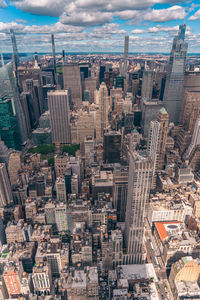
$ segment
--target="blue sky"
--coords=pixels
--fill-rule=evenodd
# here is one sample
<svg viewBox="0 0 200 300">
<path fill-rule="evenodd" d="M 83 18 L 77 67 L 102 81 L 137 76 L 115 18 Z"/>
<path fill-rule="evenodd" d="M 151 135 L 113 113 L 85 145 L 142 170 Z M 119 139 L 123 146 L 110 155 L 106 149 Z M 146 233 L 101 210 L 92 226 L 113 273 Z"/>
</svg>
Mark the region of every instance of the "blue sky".
<svg viewBox="0 0 200 300">
<path fill-rule="evenodd" d="M 67 52 L 95 52 L 93 51 L 119 52 L 123 51 L 124 37 L 127 33 L 130 37 L 130 52 L 169 52 L 171 47 L 173 37 L 177 34 L 179 24 L 183 23 L 184 18 L 187 26 L 186 39 L 189 45 L 188 52 L 193 53 L 200 53 L 200 1 L 150 0 L 0 0 L 0 46 L 3 52 L 11 52 L 11 45 L 9 31 L 11 27 L 15 30 L 19 52 L 51 52 L 50 34 L 55 33 L 56 51 L 59 52 L 63 49 Z"/>
</svg>

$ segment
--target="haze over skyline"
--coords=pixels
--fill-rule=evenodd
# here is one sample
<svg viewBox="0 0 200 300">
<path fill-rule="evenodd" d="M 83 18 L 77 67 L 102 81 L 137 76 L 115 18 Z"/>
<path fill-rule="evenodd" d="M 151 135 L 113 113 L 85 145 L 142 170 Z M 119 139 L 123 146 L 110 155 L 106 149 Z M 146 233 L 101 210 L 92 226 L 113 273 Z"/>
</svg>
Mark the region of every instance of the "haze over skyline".
<svg viewBox="0 0 200 300">
<path fill-rule="evenodd" d="M 34 0 L 26 0 L 8 1 L 0 0 L 0 46 L 3 52 L 12 52 L 9 30 L 12 28 L 15 31 L 19 52 L 51 52 L 51 33 L 55 33 L 56 52 L 61 52 L 63 48 L 67 52 L 123 52 L 124 42 L 124 35 L 130 35 L 130 43 L 129 52 L 164 52 L 169 53 L 171 46 L 172 40 L 178 29 L 178 25 L 184 22 L 184 18 L 187 26 L 186 39 L 189 44 L 188 53 L 199 53 L 200 45 L 200 5 L 198 0 L 194 1 L 146 0 L 142 1 L 136 0 L 124 0 L 123 2 L 116 0 L 107 1 L 105 0 L 96 1 L 86 0 Z"/>
</svg>

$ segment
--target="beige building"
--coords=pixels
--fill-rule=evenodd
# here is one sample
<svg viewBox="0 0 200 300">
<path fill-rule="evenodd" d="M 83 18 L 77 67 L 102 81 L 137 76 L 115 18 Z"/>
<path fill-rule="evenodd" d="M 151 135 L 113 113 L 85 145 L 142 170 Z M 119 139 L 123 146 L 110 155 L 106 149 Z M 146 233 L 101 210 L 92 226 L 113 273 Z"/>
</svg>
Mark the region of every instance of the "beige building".
<svg viewBox="0 0 200 300">
<path fill-rule="evenodd" d="M 50 113 L 50 124 L 52 135 L 52 142 L 55 143 L 59 142 L 60 143 L 71 143 L 70 117 L 69 98 L 68 90 L 56 90 L 54 91 L 49 91 L 48 94 L 48 105 Z"/>
<path fill-rule="evenodd" d="M 18 173 L 21 168 L 21 152 L 16 152 L 18 151 L 11 153 L 10 158 L 9 156 L 8 167 L 8 172 L 10 180 L 11 185 L 12 185 L 16 184 L 19 178 Z"/>
</svg>

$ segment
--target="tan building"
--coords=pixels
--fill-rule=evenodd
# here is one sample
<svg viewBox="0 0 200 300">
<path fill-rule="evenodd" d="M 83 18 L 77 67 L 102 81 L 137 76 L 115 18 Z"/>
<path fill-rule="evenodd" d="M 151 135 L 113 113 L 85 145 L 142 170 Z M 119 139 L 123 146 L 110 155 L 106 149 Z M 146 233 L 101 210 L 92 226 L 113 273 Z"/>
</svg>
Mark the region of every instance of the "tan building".
<svg viewBox="0 0 200 300">
<path fill-rule="evenodd" d="M 17 242 L 24 242 L 23 230 L 24 222 L 21 218 L 16 225 L 9 222 L 7 225 L 5 232 L 6 232 L 6 236 L 7 242 L 8 244 L 12 242 L 14 243 Z"/>
<path fill-rule="evenodd" d="M 74 106 L 79 107 L 81 106 L 82 100 L 82 89 L 81 82 L 80 69 L 78 63 L 67 63 L 67 64 L 63 66 L 63 73 L 64 89 L 70 89 L 71 95 L 71 99 Z"/>
<path fill-rule="evenodd" d="M 62 154 L 64 155 L 55 155 L 54 158 L 54 167 L 55 165 L 56 178 L 59 177 L 63 176 L 68 168 L 68 155 L 66 154 Z"/>
<path fill-rule="evenodd" d="M 18 173 L 21 168 L 21 152 L 12 152 L 9 158 L 8 165 L 8 172 L 10 180 L 11 185 L 12 185 L 16 184 L 19 178 L 19 177 Z"/>
<path fill-rule="evenodd" d="M 160 124 L 159 134 L 158 151 L 158 163 L 157 165 L 158 169 L 163 169 L 164 163 L 166 146 L 168 131 L 169 116 L 165 108 L 161 108 L 157 116 L 157 120 Z"/>
</svg>

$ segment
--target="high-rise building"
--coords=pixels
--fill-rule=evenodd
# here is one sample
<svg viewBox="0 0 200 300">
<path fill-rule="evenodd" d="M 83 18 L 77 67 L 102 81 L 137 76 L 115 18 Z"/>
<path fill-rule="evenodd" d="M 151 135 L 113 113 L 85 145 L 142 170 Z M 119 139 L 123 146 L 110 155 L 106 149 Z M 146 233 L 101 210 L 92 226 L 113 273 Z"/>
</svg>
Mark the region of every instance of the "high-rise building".
<svg viewBox="0 0 200 300">
<path fill-rule="evenodd" d="M 192 137 L 191 143 L 186 153 L 186 158 L 189 157 L 194 148 L 198 145 L 200 145 L 200 119 L 199 117 L 196 121 Z"/>
<path fill-rule="evenodd" d="M 49 91 L 48 94 L 48 104 L 50 112 L 50 121 L 52 136 L 52 142 L 55 143 L 57 142 L 62 143 L 71 143 L 71 134 L 70 125 L 69 106 L 68 91 L 66 90 L 56 90 L 54 91 Z"/>
<path fill-rule="evenodd" d="M 187 50 L 188 44 L 184 41 L 185 37 L 186 24 L 184 24 L 179 26 L 179 30 L 178 35 L 174 38 L 172 48 L 168 65 L 166 82 L 165 87 L 164 95 L 163 99 L 165 108 L 169 114 L 169 120 L 175 124 L 177 124 L 179 120 L 179 116 L 181 111 L 181 107 L 183 91 L 185 64 Z"/>
<path fill-rule="evenodd" d="M 99 108 L 100 118 L 101 135 L 103 138 L 104 131 L 108 126 L 109 125 L 108 118 L 109 103 L 108 92 L 107 88 L 105 83 L 103 82 L 100 86 L 98 93 Z"/>
<path fill-rule="evenodd" d="M 15 73 L 16 78 L 17 76 L 17 70 L 19 62 L 19 57 L 18 53 L 16 40 L 14 30 L 12 29 L 10 29 L 11 38 L 13 50 L 13 70 Z"/>
<path fill-rule="evenodd" d="M 55 211 L 55 220 L 57 228 L 58 232 L 69 231 L 67 230 L 72 231 L 72 224 L 71 211 L 67 209 L 67 208 L 66 204 L 62 203 L 60 203 L 60 204 L 56 206 Z"/>
<path fill-rule="evenodd" d="M 120 168 L 116 168 L 113 173 L 113 203 L 114 207 L 117 211 L 117 220 L 120 222 L 124 222 L 125 220 L 126 207 L 127 201 L 128 181 L 128 167 L 126 166 L 121 166 Z"/>
<path fill-rule="evenodd" d="M 144 232 L 144 227 L 146 210 L 147 202 L 149 197 L 152 175 L 152 163 L 150 159 L 145 152 L 130 152 L 129 168 L 128 189 L 125 224 L 125 242 L 127 251 L 127 255 L 125 259 L 125 264 L 142 263 L 142 251 Z"/>
<path fill-rule="evenodd" d="M 125 36 L 124 45 L 124 77 L 126 77 L 127 70 L 128 64 L 128 57 L 129 41 L 129 36 Z"/>
<path fill-rule="evenodd" d="M 66 190 L 65 179 L 61 177 L 57 177 L 55 184 L 56 188 L 56 196 L 57 200 L 63 202 L 61 201 L 65 202 L 67 199 L 66 194 Z"/>
<path fill-rule="evenodd" d="M 3 163 L 1 163 L 0 166 L 0 207 L 3 207 L 11 203 L 12 203 L 13 200 L 12 195 L 10 183 L 8 177 L 8 175 L 6 169 L 6 165 Z"/>
<path fill-rule="evenodd" d="M 20 101 L 19 93 L 16 82 L 16 78 L 14 76 L 11 63 L 9 63 L 0 68 L 0 95 L 5 95 L 12 100 L 14 108 L 16 115 L 19 131 L 20 139 L 21 137 L 21 142 L 24 143 L 28 138 L 27 127 L 25 119 L 25 117 L 21 102 Z"/>
<path fill-rule="evenodd" d="M 104 144 L 103 142 L 104 150 L 104 163 L 108 163 L 106 164 L 113 163 L 118 163 L 120 162 L 121 146 L 121 133 L 118 131 L 109 131 L 104 133 Z"/>
<path fill-rule="evenodd" d="M 55 78 L 55 85 L 57 83 L 56 68 L 56 58 L 55 45 L 54 34 L 51 34 L 52 49 L 53 59 L 53 63 Z"/>
<path fill-rule="evenodd" d="M 11 185 L 12 185 L 16 184 L 19 178 L 19 177 L 18 173 L 21 168 L 21 152 L 12 152 L 9 158 L 8 165 L 8 172 Z"/>
<path fill-rule="evenodd" d="M 158 160 L 158 147 L 160 143 L 159 139 L 160 133 L 160 123 L 157 121 L 151 121 L 149 131 L 148 141 L 147 150 L 150 158 L 151 158 L 153 165 L 152 183 L 151 187 L 153 190 L 156 186 L 156 175 Z"/>
<path fill-rule="evenodd" d="M 158 147 L 157 168 L 160 170 L 162 170 L 164 165 L 165 155 L 166 150 L 166 146 L 168 131 L 169 116 L 165 108 L 163 107 L 159 112 L 157 116 L 157 120 L 160 124 L 159 141 Z"/>
<path fill-rule="evenodd" d="M 2 139 L 5 143 L 7 147 L 16 149 L 20 149 L 21 147 L 21 142 L 19 134 L 17 119 L 15 113 L 11 99 L 6 96 L 2 96 L 4 97 L 0 97 L 0 135 Z"/>
<path fill-rule="evenodd" d="M 67 63 L 67 64 L 63 66 L 63 75 L 64 85 L 64 89 L 70 89 L 71 95 L 72 104 L 77 107 L 80 107 L 82 102 L 82 86 L 81 82 L 80 69 L 78 63 Z"/>
<path fill-rule="evenodd" d="M 153 85 L 153 80 L 154 72 L 150 70 L 147 70 L 143 72 L 142 84 L 142 88 L 141 95 L 143 100 L 146 100 L 151 101 L 152 97 Z"/>
</svg>

